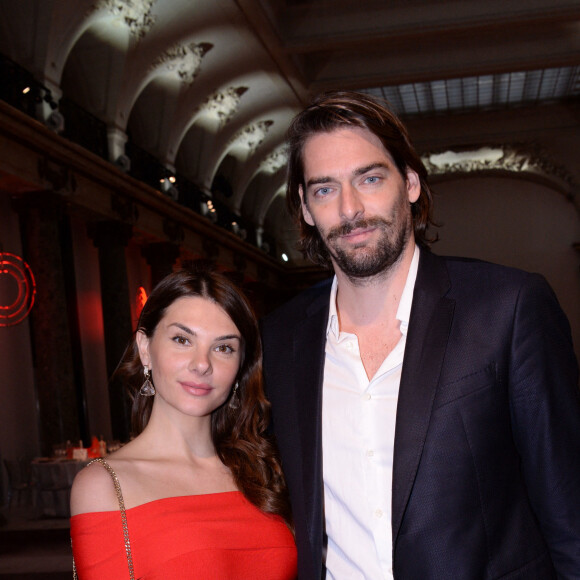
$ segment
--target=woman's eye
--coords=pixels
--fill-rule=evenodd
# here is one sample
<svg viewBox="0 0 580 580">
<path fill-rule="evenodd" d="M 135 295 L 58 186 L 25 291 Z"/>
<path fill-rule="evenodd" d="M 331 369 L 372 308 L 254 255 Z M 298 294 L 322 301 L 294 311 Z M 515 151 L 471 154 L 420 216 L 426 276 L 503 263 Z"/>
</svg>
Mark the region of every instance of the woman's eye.
<svg viewBox="0 0 580 580">
<path fill-rule="evenodd" d="M 188 340 L 186 337 L 178 335 L 173 338 L 173 341 L 177 343 L 177 344 L 184 345 L 188 344 L 189 341 Z"/>
<path fill-rule="evenodd" d="M 217 352 L 229 354 L 234 352 L 234 350 L 230 345 L 226 344 L 221 344 L 216 347 Z"/>
</svg>

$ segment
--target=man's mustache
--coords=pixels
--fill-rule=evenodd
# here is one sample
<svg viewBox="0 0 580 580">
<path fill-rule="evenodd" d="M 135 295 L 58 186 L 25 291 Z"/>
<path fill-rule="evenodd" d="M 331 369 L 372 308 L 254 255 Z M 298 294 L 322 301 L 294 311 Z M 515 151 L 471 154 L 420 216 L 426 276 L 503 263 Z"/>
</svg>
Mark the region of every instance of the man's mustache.
<svg viewBox="0 0 580 580">
<path fill-rule="evenodd" d="M 341 236 L 347 235 L 356 229 L 365 229 L 377 227 L 385 229 L 390 226 L 390 222 L 380 217 L 374 217 L 372 218 L 363 218 L 353 221 L 345 222 L 331 229 L 327 236 L 327 240 L 331 241 Z"/>
</svg>

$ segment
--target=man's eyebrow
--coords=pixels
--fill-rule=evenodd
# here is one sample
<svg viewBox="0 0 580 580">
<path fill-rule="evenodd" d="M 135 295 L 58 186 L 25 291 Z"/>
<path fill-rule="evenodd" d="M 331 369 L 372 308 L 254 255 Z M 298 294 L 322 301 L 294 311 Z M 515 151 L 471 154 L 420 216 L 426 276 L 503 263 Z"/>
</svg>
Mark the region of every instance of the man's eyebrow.
<svg viewBox="0 0 580 580">
<path fill-rule="evenodd" d="M 306 183 L 307 188 L 313 185 L 328 183 L 333 181 L 333 178 L 332 178 L 328 176 L 321 176 L 323 177 L 318 177 L 309 179 Z"/>
<path fill-rule="evenodd" d="M 383 168 L 384 169 L 389 169 L 388 165 L 382 162 L 375 162 L 363 167 L 358 168 L 354 170 L 353 175 L 356 176 L 364 175 L 366 173 L 375 169 Z M 314 177 L 310 179 L 306 182 L 306 187 L 308 188 L 313 185 L 323 184 L 335 181 L 333 177 L 327 176 L 322 176 L 320 177 Z"/>
<path fill-rule="evenodd" d="M 363 175 L 368 172 L 379 168 L 388 169 L 389 167 L 388 165 L 382 162 L 376 162 L 357 169 L 353 172 L 353 175 L 358 176 Z"/>
</svg>

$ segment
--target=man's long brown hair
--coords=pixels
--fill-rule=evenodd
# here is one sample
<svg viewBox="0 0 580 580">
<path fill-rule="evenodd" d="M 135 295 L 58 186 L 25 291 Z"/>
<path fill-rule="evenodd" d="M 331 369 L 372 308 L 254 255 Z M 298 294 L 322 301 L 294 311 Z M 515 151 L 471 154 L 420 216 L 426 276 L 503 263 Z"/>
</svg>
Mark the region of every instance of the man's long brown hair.
<svg viewBox="0 0 580 580">
<path fill-rule="evenodd" d="M 300 248 L 305 256 L 317 264 L 329 268 L 331 264 L 327 249 L 316 227 L 306 223 L 302 214 L 301 201 L 299 191 L 300 186 L 305 192 L 303 151 L 307 139 L 315 134 L 326 133 L 343 128 L 360 128 L 368 130 L 378 138 L 392 157 L 398 170 L 405 181 L 408 169 L 415 171 L 419 177 L 421 190 L 418 200 L 412 204 L 412 216 L 415 240 L 418 245 L 426 248 L 437 238 L 428 236 L 427 227 L 435 225 L 432 219 L 432 193 L 427 182 L 427 171 L 411 143 L 405 126 L 387 106 L 371 96 L 361 93 L 345 91 L 334 91 L 320 94 L 310 106 L 295 117 L 287 133 L 289 152 L 287 192 L 287 205 L 291 216 L 299 223 L 301 235 Z"/>
<path fill-rule="evenodd" d="M 238 385 L 239 408 L 231 409 L 228 401 L 212 413 L 212 437 L 218 456 L 230 470 L 238 487 L 249 501 L 265 512 L 281 516 L 291 528 L 292 522 L 287 489 L 273 440 L 267 433 L 270 415 L 270 405 L 264 394 L 262 374 L 262 348 L 257 320 L 247 299 L 229 279 L 203 261 L 188 268 L 170 274 L 153 289 L 140 315 L 137 330 L 151 338 L 169 306 L 181 297 L 199 297 L 213 301 L 225 311 L 239 330 L 242 340 L 240 367 L 236 378 Z M 138 395 L 143 379 L 143 369 L 135 338 L 132 339 L 115 374 L 127 385 L 132 399 L 132 426 L 135 435 L 140 433 L 149 422 L 154 397 L 145 397 Z"/>
</svg>

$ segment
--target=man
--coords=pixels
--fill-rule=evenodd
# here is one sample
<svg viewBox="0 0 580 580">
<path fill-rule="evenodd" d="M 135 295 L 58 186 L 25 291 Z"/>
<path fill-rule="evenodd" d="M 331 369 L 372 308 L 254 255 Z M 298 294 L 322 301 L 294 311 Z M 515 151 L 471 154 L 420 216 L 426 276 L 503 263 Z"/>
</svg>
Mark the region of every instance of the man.
<svg viewBox="0 0 580 580">
<path fill-rule="evenodd" d="M 356 93 L 335 92 L 323 95 L 295 119 L 289 131 L 289 173 L 287 195 L 290 211 L 301 223 L 303 252 L 320 264 L 331 264 L 335 277 L 309 290 L 266 318 L 263 325 L 265 379 L 273 410 L 273 421 L 294 509 L 300 578 L 428 580 L 580 578 L 580 407 L 577 370 L 568 323 L 549 287 L 541 276 L 473 260 L 436 257 L 428 250 L 432 200 L 424 168 L 399 120 L 372 98 Z"/>
</svg>

